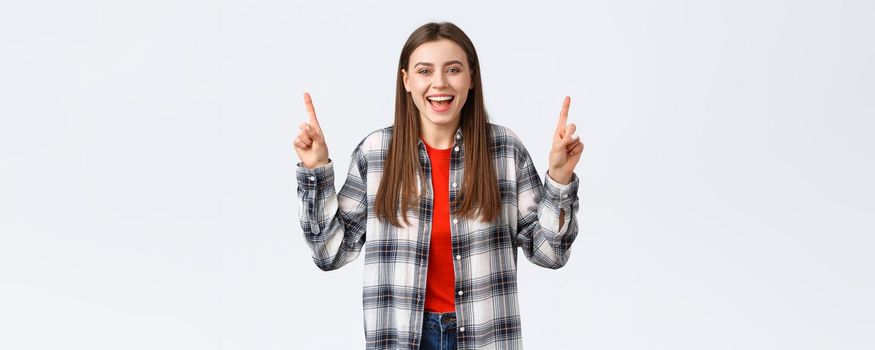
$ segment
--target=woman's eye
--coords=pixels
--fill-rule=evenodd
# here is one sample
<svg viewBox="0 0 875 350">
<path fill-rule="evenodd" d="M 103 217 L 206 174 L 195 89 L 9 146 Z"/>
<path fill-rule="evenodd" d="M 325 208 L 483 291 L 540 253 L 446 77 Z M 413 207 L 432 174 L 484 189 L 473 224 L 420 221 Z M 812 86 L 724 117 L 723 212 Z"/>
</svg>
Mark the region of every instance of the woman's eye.
<svg viewBox="0 0 875 350">
<path fill-rule="evenodd" d="M 452 67 L 454 68 L 449 68 L 448 71 L 459 72 L 461 72 L 462 71 L 458 68 Z M 424 69 L 422 70 L 416 71 L 420 74 L 428 74 L 429 70 Z"/>
</svg>

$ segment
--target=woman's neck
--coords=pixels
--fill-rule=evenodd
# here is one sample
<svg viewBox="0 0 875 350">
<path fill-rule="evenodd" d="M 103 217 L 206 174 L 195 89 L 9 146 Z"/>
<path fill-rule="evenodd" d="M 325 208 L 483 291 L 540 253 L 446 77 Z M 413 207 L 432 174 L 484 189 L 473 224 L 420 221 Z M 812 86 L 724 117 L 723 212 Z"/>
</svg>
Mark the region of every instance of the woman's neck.
<svg viewBox="0 0 875 350">
<path fill-rule="evenodd" d="M 446 149 L 452 147 L 454 140 L 454 136 L 459 124 L 457 119 L 455 123 L 449 124 L 444 124 L 438 125 L 429 123 L 426 119 L 421 124 L 420 136 L 423 140 L 426 143 L 430 146 L 437 149 Z"/>
</svg>

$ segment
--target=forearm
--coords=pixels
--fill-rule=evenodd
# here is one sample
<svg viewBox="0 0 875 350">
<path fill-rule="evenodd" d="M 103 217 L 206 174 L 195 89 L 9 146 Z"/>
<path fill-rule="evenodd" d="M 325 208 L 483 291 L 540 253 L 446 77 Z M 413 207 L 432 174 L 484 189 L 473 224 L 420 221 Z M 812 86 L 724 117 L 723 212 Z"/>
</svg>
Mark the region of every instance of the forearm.
<svg viewBox="0 0 875 350">
<path fill-rule="evenodd" d="M 577 234 L 577 224 L 574 217 L 577 207 L 577 197 L 576 193 L 578 182 L 574 175 L 567 185 L 558 184 L 553 178 L 548 176 L 545 183 L 529 190 L 518 192 L 518 199 L 520 214 L 520 220 L 518 224 L 518 235 L 519 243 L 528 259 L 537 265 L 550 268 L 558 268 L 564 265 L 568 258 L 568 251 Z M 519 188 L 527 187 L 523 185 Z"/>
<path fill-rule="evenodd" d="M 350 185 L 360 181 L 356 171 L 352 168 L 343 189 L 338 194 L 334 188 L 333 162 L 320 167 L 312 169 L 299 165 L 297 170 L 299 183 L 298 194 L 301 202 L 299 217 L 304 236 L 313 253 L 313 260 L 319 268 L 326 271 L 336 269 L 355 259 L 363 242 L 365 222 L 365 193 L 358 190 L 362 186 Z"/>
</svg>

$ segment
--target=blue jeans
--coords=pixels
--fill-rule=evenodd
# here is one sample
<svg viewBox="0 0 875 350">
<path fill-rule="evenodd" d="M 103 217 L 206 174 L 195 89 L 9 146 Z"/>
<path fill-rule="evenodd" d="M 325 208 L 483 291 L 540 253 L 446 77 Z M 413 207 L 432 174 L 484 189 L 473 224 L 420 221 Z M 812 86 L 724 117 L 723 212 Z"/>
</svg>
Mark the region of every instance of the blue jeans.
<svg viewBox="0 0 875 350">
<path fill-rule="evenodd" d="M 455 312 L 439 313 L 425 311 L 423 321 L 422 337 L 420 346 L 420 350 L 457 350 L 456 327 L 456 319 Z"/>
</svg>

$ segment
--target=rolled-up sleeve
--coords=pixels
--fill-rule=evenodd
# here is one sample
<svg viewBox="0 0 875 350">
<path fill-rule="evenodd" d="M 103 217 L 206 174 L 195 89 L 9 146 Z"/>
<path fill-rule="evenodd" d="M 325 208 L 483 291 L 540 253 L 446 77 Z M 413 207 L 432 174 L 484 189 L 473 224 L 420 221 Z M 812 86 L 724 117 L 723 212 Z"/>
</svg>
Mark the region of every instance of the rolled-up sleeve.
<svg viewBox="0 0 875 350">
<path fill-rule="evenodd" d="M 578 191 L 579 179 L 573 172 L 570 184 L 560 184 L 546 174 L 542 183 L 529 155 L 520 142 L 516 147 L 517 171 L 517 199 L 518 209 L 517 242 L 527 259 L 537 265 L 554 269 L 564 266 L 569 259 L 571 246 L 577 236 L 578 230 L 577 214 L 579 207 Z M 560 228 L 560 214 L 565 211 L 564 224 Z"/>
<path fill-rule="evenodd" d="M 339 194 L 335 192 L 334 179 L 334 163 L 331 159 L 327 164 L 310 170 L 299 163 L 296 168 L 298 185 L 297 193 L 300 201 L 299 218 L 305 239 L 312 251 L 315 264 L 321 269 L 327 271 L 339 268 L 354 260 L 359 254 L 365 240 L 367 212 L 366 173 L 367 162 L 359 144 L 353 153 L 345 182 Z"/>
</svg>

